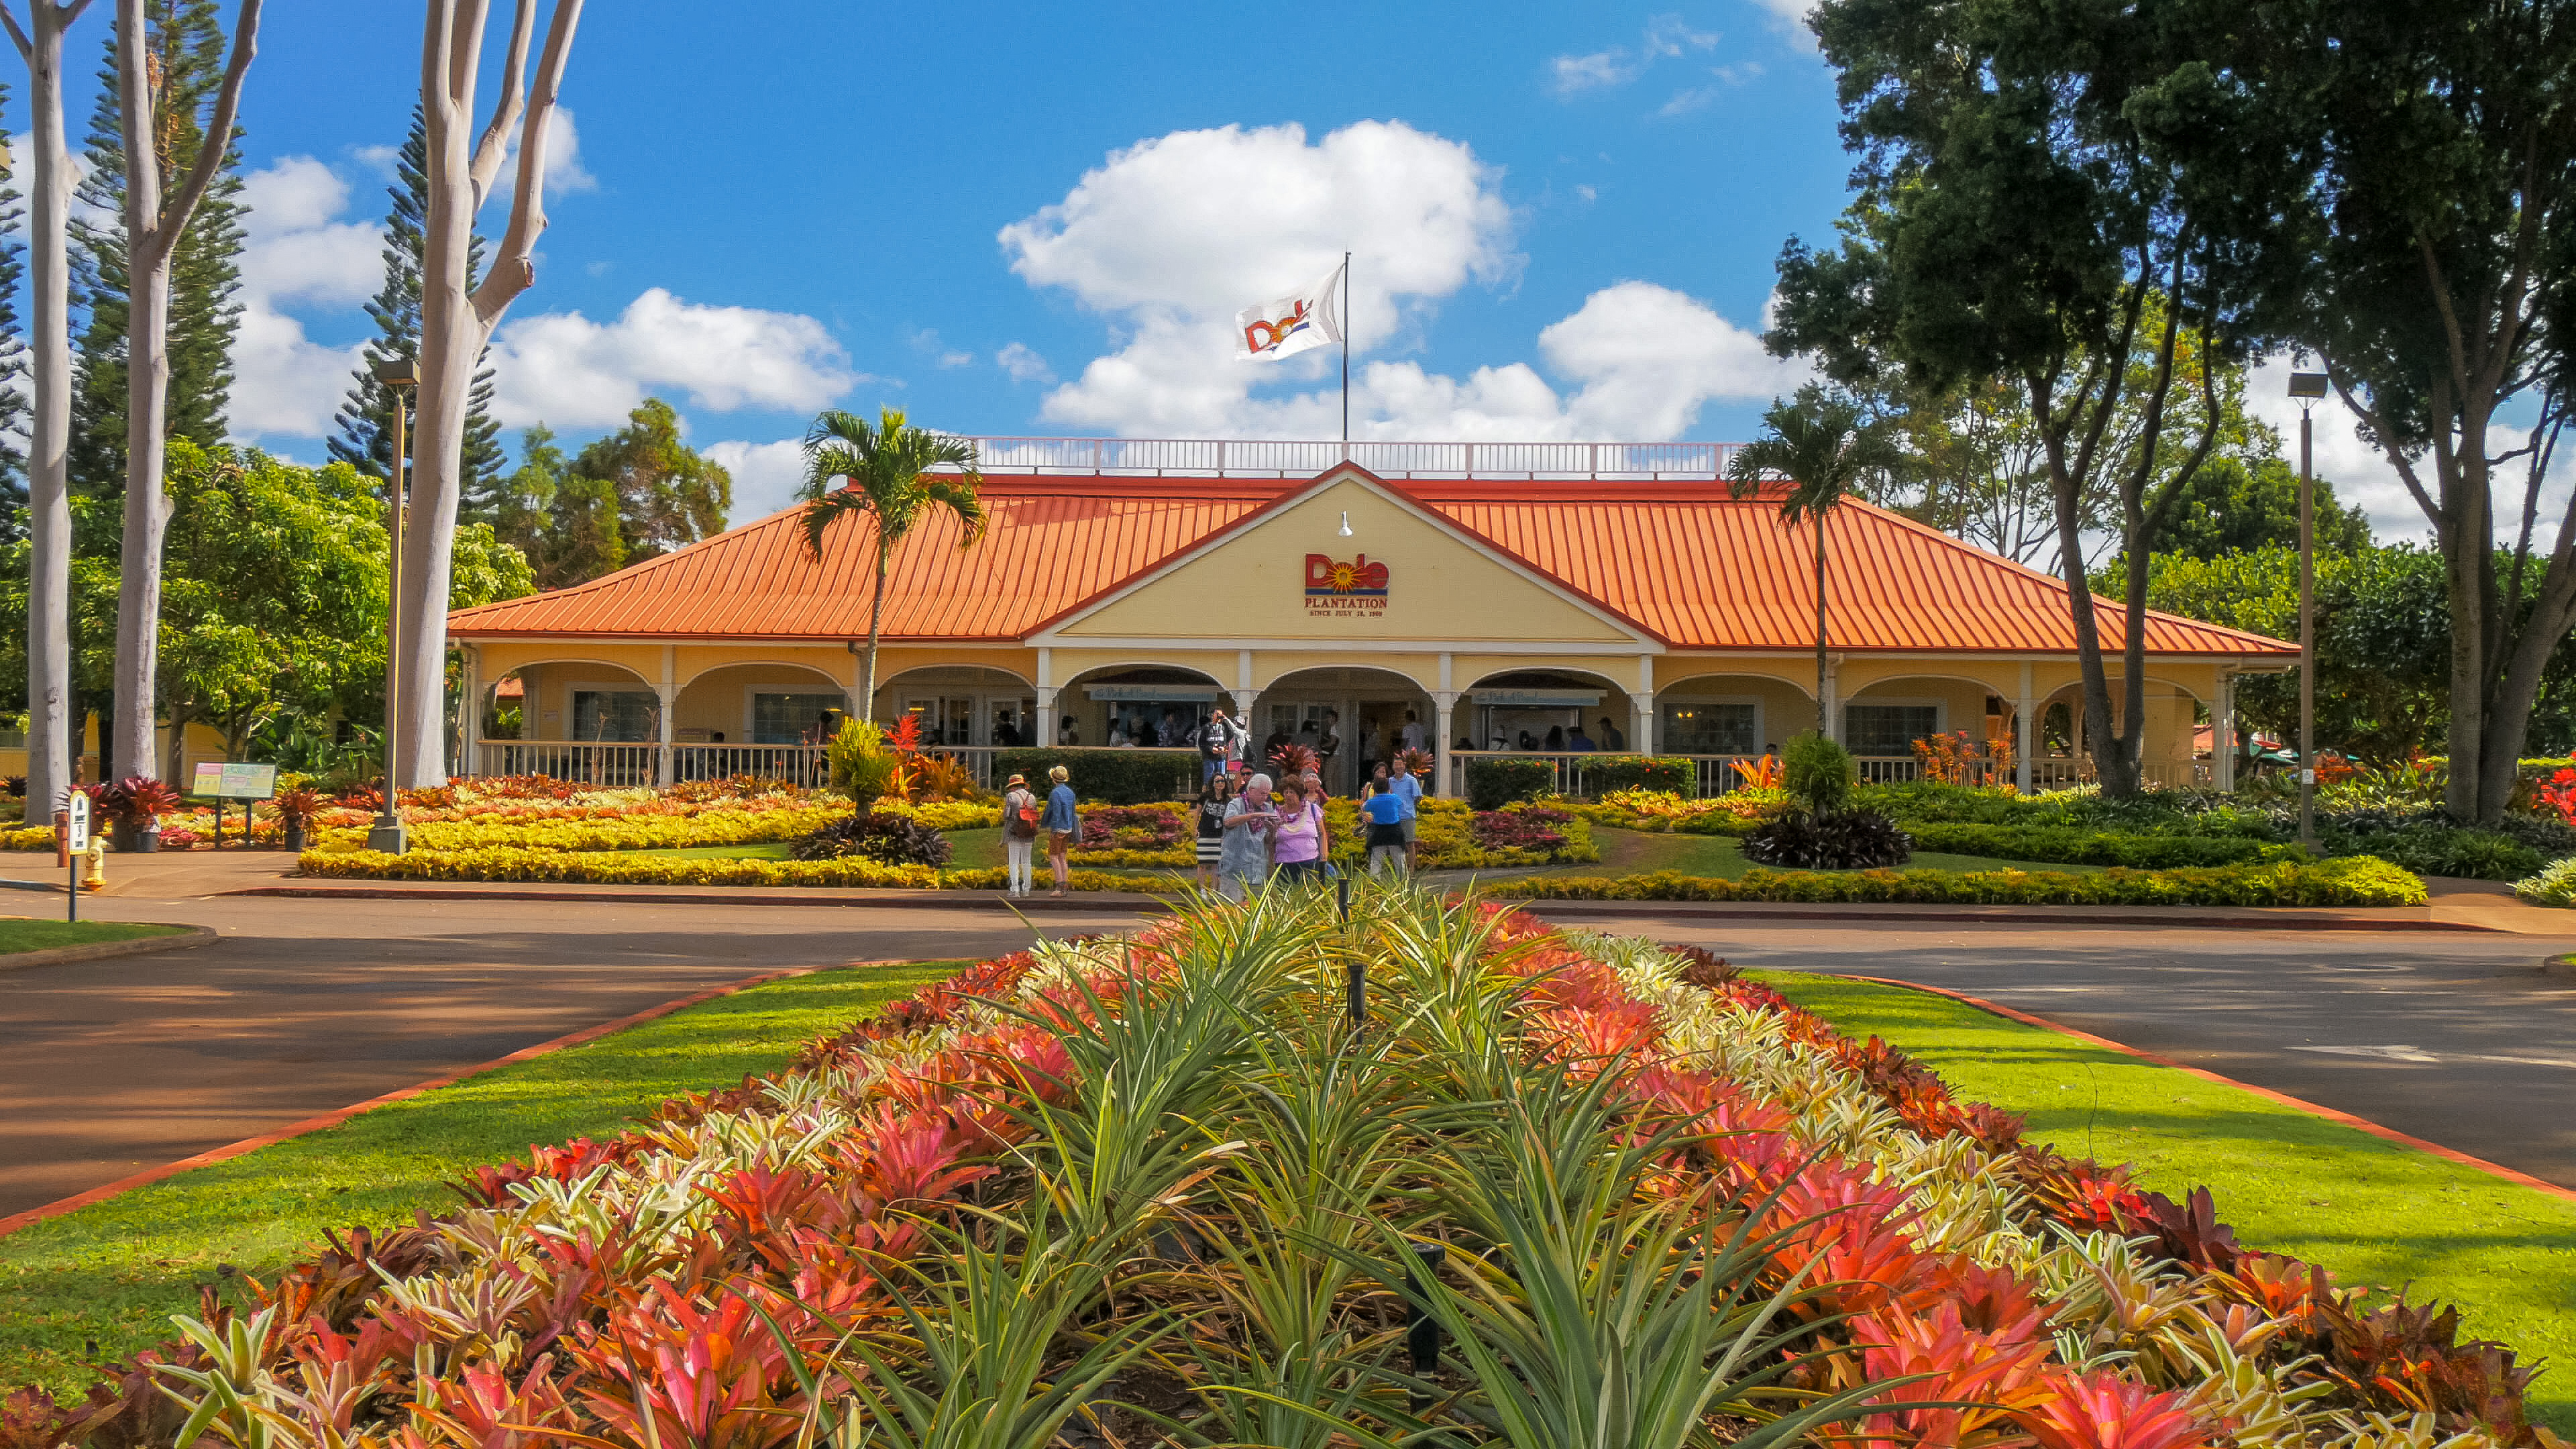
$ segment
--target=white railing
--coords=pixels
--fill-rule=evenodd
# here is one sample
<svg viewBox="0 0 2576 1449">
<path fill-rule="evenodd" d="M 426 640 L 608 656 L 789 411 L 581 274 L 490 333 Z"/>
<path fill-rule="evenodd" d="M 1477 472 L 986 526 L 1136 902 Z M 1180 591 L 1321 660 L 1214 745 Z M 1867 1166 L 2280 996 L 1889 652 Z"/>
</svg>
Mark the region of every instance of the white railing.
<svg viewBox="0 0 2576 1449">
<path fill-rule="evenodd" d="M 1439 478 L 1709 480 L 1721 478 L 1736 443 L 1657 443 L 1308 441 L 1288 440 L 1064 438 L 985 436 L 969 439 L 979 447 L 979 468 L 988 473 L 1297 477 L 1320 473 L 1346 460 L 1386 478 Z"/>
<path fill-rule="evenodd" d="M 484 775 L 535 775 L 607 788 L 650 786 L 657 782 L 660 763 L 660 746 L 648 743 L 595 743 L 552 741 L 483 741 L 478 748 L 478 773 Z"/>
<path fill-rule="evenodd" d="M 731 744 L 689 744 L 673 745 L 673 778 L 678 781 L 721 780 L 742 776 L 789 781 L 804 786 L 820 785 L 827 780 L 824 745 Z"/>
</svg>

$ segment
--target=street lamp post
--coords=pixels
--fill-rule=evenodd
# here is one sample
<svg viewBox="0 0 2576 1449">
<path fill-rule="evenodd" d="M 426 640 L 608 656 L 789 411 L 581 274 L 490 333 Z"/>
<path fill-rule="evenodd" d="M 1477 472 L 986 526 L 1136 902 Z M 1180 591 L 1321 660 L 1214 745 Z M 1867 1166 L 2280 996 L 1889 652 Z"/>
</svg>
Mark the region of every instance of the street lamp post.
<svg viewBox="0 0 2576 1449">
<path fill-rule="evenodd" d="M 2293 372 L 2288 394 L 2301 404 L 2299 526 L 2300 591 L 2299 606 L 2300 649 L 2299 842 L 2312 855 L 2316 853 L 2313 817 L 2316 753 L 2314 738 L 2314 690 L 2316 666 L 2314 611 L 2314 528 L 2311 407 L 2326 395 L 2329 377 L 2320 372 Z"/>
<path fill-rule="evenodd" d="M 417 386 L 416 363 L 396 357 L 373 365 L 374 379 L 387 390 L 392 402 L 391 464 L 387 492 L 389 550 L 387 648 L 383 742 L 384 782 L 382 809 L 369 831 L 369 849 L 395 855 L 407 852 L 407 834 L 397 809 L 400 663 L 399 610 L 401 597 L 406 505 L 406 390 Z"/>
</svg>

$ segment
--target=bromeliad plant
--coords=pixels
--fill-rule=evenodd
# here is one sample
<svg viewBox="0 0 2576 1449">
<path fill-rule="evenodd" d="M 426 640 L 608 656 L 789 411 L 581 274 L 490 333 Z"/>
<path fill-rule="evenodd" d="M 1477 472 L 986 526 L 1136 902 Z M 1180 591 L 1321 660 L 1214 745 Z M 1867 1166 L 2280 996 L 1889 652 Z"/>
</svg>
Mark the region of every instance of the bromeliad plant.
<svg viewBox="0 0 2576 1449">
<path fill-rule="evenodd" d="M 239 1449 L 1017 1449 L 1097 1444 L 1387 1449 L 1438 1443 L 1584 1449 L 1895 1445 L 1895 1449 L 2187 1449 L 2325 1444 L 2553 1446 L 2520 1420 L 2521 1371 L 2495 1346 L 2458 1342 L 2454 1317 L 2363 1303 L 2314 1270 L 2237 1246 L 2204 1199 L 2177 1207 L 2108 1170 L 2021 1143 L 2018 1121 L 1952 1099 L 1936 1077 L 1877 1042 L 1851 1043 L 1705 954 L 1556 931 L 1511 912 L 1361 880 L 1347 925 L 1323 895 L 1273 891 L 1239 907 L 1202 899 L 1130 938 L 1058 942 L 980 965 L 804 1050 L 790 1071 L 666 1104 L 635 1131 L 471 1173 L 456 1214 L 341 1242 L 231 1305 L 210 1301 L 175 1344 L 125 1365 L 81 1405 L 20 1393 L 0 1409 L 6 1448 L 166 1449 L 208 1432 Z M 1352 972 L 1368 981 L 1364 1031 L 1346 1018 Z"/>
</svg>

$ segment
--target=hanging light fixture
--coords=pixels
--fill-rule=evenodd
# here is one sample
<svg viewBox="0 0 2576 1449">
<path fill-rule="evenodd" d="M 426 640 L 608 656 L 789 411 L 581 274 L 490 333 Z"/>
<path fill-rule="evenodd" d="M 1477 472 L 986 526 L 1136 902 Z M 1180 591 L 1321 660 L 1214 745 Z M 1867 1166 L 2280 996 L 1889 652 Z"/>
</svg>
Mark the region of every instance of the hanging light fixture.
<svg viewBox="0 0 2576 1449">
<path fill-rule="evenodd" d="M 1347 511 L 1343 511 L 1340 516 L 1339 536 L 1346 538 L 1354 536 Z"/>
</svg>

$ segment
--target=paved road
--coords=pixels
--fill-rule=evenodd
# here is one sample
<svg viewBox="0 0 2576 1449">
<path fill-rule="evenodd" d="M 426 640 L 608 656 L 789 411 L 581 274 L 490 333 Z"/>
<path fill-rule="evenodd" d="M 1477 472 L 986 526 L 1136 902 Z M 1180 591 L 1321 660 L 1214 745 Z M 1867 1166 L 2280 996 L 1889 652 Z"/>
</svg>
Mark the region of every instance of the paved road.
<svg viewBox="0 0 2576 1449">
<path fill-rule="evenodd" d="M 2576 1187 L 2576 977 L 2540 973 L 2540 958 L 2576 947 L 2576 937 L 2553 941 L 2526 936 L 2120 928 L 2078 932 L 2011 928 L 1747 929 L 1735 923 L 1689 925 L 1642 918 L 1599 925 L 1703 945 L 1745 965 L 1899 979 L 1966 992 L 2146 1051 L 2335 1108 L 2566 1186 Z"/>
<path fill-rule="evenodd" d="M 1028 931 L 1008 916 L 972 911 L 199 897 L 173 901 L 114 895 L 84 903 L 84 915 L 214 925 L 225 939 L 192 951 L 0 972 L 0 1216 L 720 983 L 782 966 L 867 959 L 989 956 L 1025 943 Z M 2132 1045 L 2315 1101 L 2576 1187 L 2576 978 L 2538 974 L 2537 959 L 2576 944 L 2527 936 L 2112 928 L 2084 930 L 1691 922 L 1643 918 L 1582 924 L 1699 943 L 1746 964 L 1906 979 L 1970 992 Z M 1050 932 L 1116 929 L 1123 919 L 1108 913 L 1041 917 Z"/>
<path fill-rule="evenodd" d="M 224 939 L 195 949 L 56 966 L 0 969 L 0 1217 L 712 986 L 781 967 L 872 959 L 994 955 L 1026 945 L 1031 934 L 1008 914 L 889 910 L 205 898 L 168 902 L 114 895 L 83 902 L 84 917 L 198 923 L 218 928 Z M 1050 933 L 1119 928 L 1120 916 L 1044 916 Z M 43 898 L 9 893 L 0 911 L 43 909 Z"/>
</svg>

